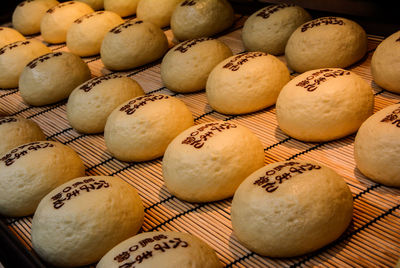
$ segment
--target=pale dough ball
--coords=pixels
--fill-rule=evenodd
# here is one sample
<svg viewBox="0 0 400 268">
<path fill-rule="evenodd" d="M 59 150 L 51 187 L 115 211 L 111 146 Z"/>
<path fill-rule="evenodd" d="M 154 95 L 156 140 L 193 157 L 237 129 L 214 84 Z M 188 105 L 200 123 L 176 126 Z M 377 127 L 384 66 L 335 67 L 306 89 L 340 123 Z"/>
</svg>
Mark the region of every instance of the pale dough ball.
<svg viewBox="0 0 400 268">
<path fill-rule="evenodd" d="M 55 0 L 28 0 L 19 4 L 14 11 L 12 17 L 12 21 L 13 27 L 23 34 L 28 35 L 35 34 L 40 32 L 40 27 L 41 21 L 47 10 L 59 4 L 59 2 Z"/>
<path fill-rule="evenodd" d="M 131 99 L 144 94 L 142 87 L 134 80 L 118 74 L 110 74 L 110 75 L 94 78 L 75 88 L 69 97 L 67 105 L 67 118 L 72 127 L 83 133 L 96 133 L 103 132 L 108 117 L 115 108 L 125 102 Z"/>
<path fill-rule="evenodd" d="M 393 104 L 381 110 L 370 117 L 362 124 L 356 136 L 354 145 L 355 153 L 355 160 L 358 168 L 364 175 L 377 182 L 389 186 L 400 187 L 400 104 Z"/>
<path fill-rule="evenodd" d="M 26 40 L 26 39 L 22 34 L 15 30 L 11 28 L 5 27 L 0 27 L 0 48 L 1 48 L 7 45 L 15 42 L 20 41 Z"/>
<path fill-rule="evenodd" d="M 296 160 L 279 162 L 268 165 L 251 174 L 239 187 L 234 196 L 231 211 L 231 217 L 234 234 L 244 246 L 258 254 L 273 257 L 291 257 L 308 253 L 319 249 L 335 240 L 344 232 L 351 221 L 352 217 L 353 201 L 351 192 L 344 179 L 331 169 L 312 162 Z"/>
<path fill-rule="evenodd" d="M 176 7 L 182 0 L 162 0 L 164 1 L 156 0 L 140 0 L 137 7 L 137 18 L 142 19 L 140 20 L 148 21 L 156 25 L 161 28 L 170 25 L 171 16 L 173 12 Z"/>
<path fill-rule="evenodd" d="M 181 133 L 171 142 L 166 151 L 163 160 L 163 175 L 166 186 L 171 193 L 181 199 L 191 202 L 209 202 L 224 199 L 232 196 L 239 185 L 250 174 L 264 165 L 264 152 L 262 143 L 251 131 L 244 127 L 230 122 L 217 121 L 202 124 L 194 126 Z"/>
<path fill-rule="evenodd" d="M 371 65 L 371 69 L 372 73 L 375 83 L 383 88 L 392 92 L 400 94 L 400 30 L 387 38 L 377 47 L 372 57 Z"/>
<path fill-rule="evenodd" d="M 0 157 L 4 155 L 9 150 L 23 144 L 35 141 L 41 140 L 45 140 L 45 136 L 43 132 L 39 126 L 34 121 L 19 117 L 11 116 L 4 117 L 0 117 L 0 135 L 1 139 L 0 146 Z"/>
<path fill-rule="evenodd" d="M 208 76 L 214 67 L 219 63 L 228 57 L 232 56 L 232 52 L 229 47 L 219 40 L 208 38 L 198 38 L 200 39 L 189 40 L 177 45 L 168 52 L 164 57 L 161 64 L 161 77 L 164 84 L 170 90 L 177 92 L 193 92 L 201 90 L 205 88 Z"/>
<path fill-rule="evenodd" d="M 51 141 L 35 141 L 21 145 L 7 152 L 0 160 L 0 197 L 0 214 L 17 217 L 33 214 L 37 207 L 41 199 L 53 189 L 71 179 L 83 176 L 85 175 L 85 168 L 83 162 L 73 150 L 66 146 L 60 143 Z"/>
<path fill-rule="evenodd" d="M 104 0 L 77 0 L 77 1 L 86 3 L 87 4 L 95 10 L 100 10 L 104 8 Z"/>
<path fill-rule="evenodd" d="M 104 0 L 104 9 L 110 11 L 114 12 L 123 17 L 135 14 L 136 12 L 137 7 L 140 0 Z"/>
<path fill-rule="evenodd" d="M 367 37 L 365 32 L 362 27 L 353 21 L 344 18 L 336 17 L 323 17 L 306 23 L 297 28 L 290 37 L 286 45 L 285 54 L 289 67 L 294 70 L 301 73 L 309 70 L 321 68 L 334 67 L 344 68 L 360 60 L 365 54 L 367 50 Z"/>
<path fill-rule="evenodd" d="M 284 53 L 286 44 L 291 34 L 302 24 L 312 19 L 311 16 L 302 8 L 293 4 L 279 4 L 277 5 L 271 5 L 259 10 L 250 16 L 245 23 L 242 32 L 242 37 L 245 48 L 249 51 L 260 51 L 270 53 L 274 55 L 279 55 Z"/>
<path fill-rule="evenodd" d="M 274 56 L 263 52 L 250 52 L 233 56 L 219 63 L 211 72 L 208 78 L 206 86 L 206 93 L 208 102 L 212 108 L 221 113 L 228 114 L 242 114 L 257 111 L 272 105 L 275 103 L 282 88 L 286 83 L 290 81 L 290 74 L 288 69 L 284 63 Z"/>
<path fill-rule="evenodd" d="M 193 125 L 193 118 L 191 113 L 184 103 L 178 99 L 167 95 L 157 94 L 150 94 L 135 98 L 123 104 L 115 109 L 110 115 L 107 120 L 104 132 L 104 136 L 107 148 L 111 154 L 121 161 L 145 161 L 154 159 L 163 155 L 169 143 L 181 132 Z"/>
<path fill-rule="evenodd" d="M 120 178 L 104 176 L 92 176 L 73 179 L 50 192 L 41 200 L 33 218 L 32 227 L 32 244 L 36 253 L 47 262 L 56 266 L 83 266 L 97 261 L 108 251 L 122 241 L 136 234 L 142 226 L 144 215 L 144 210 L 142 202 L 135 188 L 129 185 Z"/>
<path fill-rule="evenodd" d="M 73 53 L 80 56 L 90 56 L 95 55 L 100 53 L 101 44 L 107 32 L 116 26 L 124 22 L 122 18 L 114 12 L 106 11 L 97 11 L 99 12 L 90 13 L 74 21 L 67 33 L 66 43 L 69 50 Z"/>
<path fill-rule="evenodd" d="M 0 49 L 0 88 L 13 88 L 18 87 L 18 83 L 21 73 L 26 65 L 31 61 L 36 58 L 40 56 L 51 52 L 51 50 L 41 42 L 34 39 L 30 39 L 32 40 L 20 41 L 7 45 Z"/>
<path fill-rule="evenodd" d="M 214 35 L 226 29 L 232 25 L 234 21 L 234 14 L 233 9 L 227 0 L 184 0 L 175 9 L 171 18 L 171 28 L 174 35 L 178 40 L 185 40 Z"/>
<path fill-rule="evenodd" d="M 148 22 L 144 22 L 140 20 L 130 20 L 113 29 L 107 33 L 102 43 L 101 50 L 101 59 L 106 68 L 113 70 L 124 70 L 134 68 L 154 61 L 162 57 L 168 49 L 168 42 L 167 38 L 162 30 L 156 26 Z"/>
<path fill-rule="evenodd" d="M 36 106 L 51 104 L 67 98 L 73 90 L 79 85 L 91 78 L 91 74 L 87 65 L 80 57 L 68 52 L 54 52 L 42 56 L 32 61 L 26 66 L 21 74 L 19 81 L 19 88 L 21 96 L 26 103 Z"/>
<path fill-rule="evenodd" d="M 357 131 L 361 124 L 373 113 L 374 99 L 372 89 L 368 83 L 355 73 L 345 70 L 337 68 L 328 68 L 309 71 L 298 76 L 289 82 L 282 90 L 278 98 L 276 105 L 276 111 L 279 127 L 288 135 L 303 141 L 319 142 L 332 140 L 341 138 Z"/>
<path fill-rule="evenodd" d="M 41 34 L 44 40 L 49 43 L 62 43 L 66 41 L 67 32 L 73 22 L 84 15 L 94 12 L 94 10 L 88 5 L 84 3 L 75 1 L 66 1 L 68 2 L 61 3 L 54 7 L 48 10 L 41 20 Z"/>
<path fill-rule="evenodd" d="M 109 251 L 100 261 L 95 268 L 117 268 L 133 262 L 135 267 L 142 268 L 151 268 L 155 267 L 172 268 L 188 268 L 192 267 L 205 268 L 221 268 L 222 266 L 216 254 L 212 248 L 200 239 L 192 235 L 184 233 L 168 231 L 158 232 L 147 232 L 139 234 L 122 242 Z M 145 256 L 148 252 L 152 252 L 150 258 L 145 258 L 140 262 L 137 261 L 136 256 Z"/>
</svg>

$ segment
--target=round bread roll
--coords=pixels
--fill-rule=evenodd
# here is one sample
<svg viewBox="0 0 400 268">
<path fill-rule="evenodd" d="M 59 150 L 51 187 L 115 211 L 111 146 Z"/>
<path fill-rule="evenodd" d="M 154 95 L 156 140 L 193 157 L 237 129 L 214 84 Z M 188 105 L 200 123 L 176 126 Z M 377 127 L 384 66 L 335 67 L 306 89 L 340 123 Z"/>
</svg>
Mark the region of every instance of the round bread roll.
<svg viewBox="0 0 400 268">
<path fill-rule="evenodd" d="M 0 88 L 13 88 L 18 87 L 18 83 L 20 75 L 26 65 L 31 61 L 36 58 L 40 56 L 51 52 L 51 50 L 41 42 L 33 39 L 30 40 L 20 41 L 9 44 L 0 49 Z"/>
<path fill-rule="evenodd" d="M 137 7 L 137 18 L 142 19 L 140 20 L 148 21 L 152 23 L 161 28 L 170 25 L 171 16 L 173 12 L 176 7 L 182 0 L 166 0 L 162 1 L 156 0 L 140 0 Z"/>
<path fill-rule="evenodd" d="M 134 80 L 118 74 L 112 74 L 94 78 L 75 88 L 69 97 L 67 105 L 67 118 L 73 128 L 83 133 L 98 133 L 103 132 L 108 117 L 116 107 L 129 100 L 138 96 L 144 95 L 144 92 L 141 86 Z"/>
<path fill-rule="evenodd" d="M 193 118 L 191 113 L 184 103 L 178 99 L 167 95 L 157 94 L 150 94 L 135 98 L 123 104 L 115 109 L 110 115 L 107 120 L 104 132 L 104 136 L 107 148 L 117 159 L 124 161 L 145 161 L 154 159 L 163 155 L 168 145 L 179 133 L 193 125 Z"/>
<path fill-rule="evenodd" d="M 168 49 L 168 41 L 163 31 L 156 26 L 148 22 L 144 22 L 140 20 L 130 20 L 114 28 L 106 34 L 101 46 L 101 59 L 106 68 L 113 70 L 124 70 L 134 68 L 154 61 L 162 57 Z"/>
<path fill-rule="evenodd" d="M 28 0 L 19 4 L 14 11 L 12 17 L 12 21 L 13 27 L 23 34 L 28 35 L 35 34 L 40 32 L 40 24 L 43 17 L 46 13 L 46 11 L 55 6 L 59 4 L 59 2 L 55 0 Z"/>
<path fill-rule="evenodd" d="M 221 200 L 232 196 L 242 181 L 250 174 L 264 165 L 264 152 L 262 143 L 251 131 L 244 127 L 230 122 L 217 121 L 202 124 L 194 126 L 181 133 L 171 142 L 166 151 L 163 160 L 163 175 L 166 186 L 171 193 L 181 199 L 191 202 L 207 202 Z"/>
<path fill-rule="evenodd" d="M 45 140 L 45 136 L 43 132 L 39 126 L 34 121 L 19 117 L 11 116 L 5 117 L 0 117 L 0 135 L 1 139 L 0 146 L 0 157 L 4 155 L 9 150 L 23 144 L 35 141 Z"/>
<path fill-rule="evenodd" d="M 227 0 L 186 0 L 181 2 L 181 4 L 176 7 L 171 18 L 171 29 L 176 39 L 181 40 L 186 40 L 210 36 L 218 33 L 226 29 L 232 25 L 234 21 L 234 14 L 233 9 Z"/>
<path fill-rule="evenodd" d="M 355 153 L 355 160 L 358 168 L 364 175 L 377 182 L 389 186 L 400 187 L 400 104 L 393 104 L 381 110 L 370 117 L 362 124 L 356 136 L 354 145 Z"/>
<path fill-rule="evenodd" d="M 100 53 L 101 44 L 107 32 L 116 26 L 124 22 L 122 18 L 114 12 L 106 11 L 97 11 L 99 12 L 90 13 L 74 21 L 74 22 L 67 32 L 67 39 L 66 43 L 69 50 L 73 53 L 80 56 L 90 56 L 95 55 Z"/>
<path fill-rule="evenodd" d="M 297 28 L 290 37 L 285 48 L 285 54 L 289 67 L 294 70 L 301 73 L 309 70 L 330 67 L 337 67 L 344 68 L 360 60 L 365 54 L 367 50 L 367 37 L 365 31 L 355 22 L 344 18 L 336 17 L 323 17 L 306 23 Z"/>
<path fill-rule="evenodd" d="M 95 10 L 100 10 L 104 8 L 104 0 L 77 0 L 77 1 L 85 3 L 89 5 L 89 6 Z"/>
<path fill-rule="evenodd" d="M 216 254 L 212 248 L 200 239 L 192 235 L 184 233 L 168 231 L 162 232 L 148 232 L 139 234 L 122 242 L 109 251 L 100 261 L 95 268 L 108 268 L 129 267 L 133 262 L 134 267 L 143 268 L 161 267 L 166 268 L 187 268 L 191 267 L 214 268 L 221 268 L 222 266 Z M 140 257 L 141 261 L 137 261 Z"/>
<path fill-rule="evenodd" d="M 208 102 L 212 108 L 221 113 L 228 114 L 242 114 L 257 111 L 267 107 L 275 103 L 282 88 L 286 83 L 290 81 L 290 75 L 289 71 L 284 63 L 274 56 L 261 52 L 250 52 L 233 56 L 219 63 L 211 72 L 208 78 L 206 86 L 206 93 Z"/>
<path fill-rule="evenodd" d="M 214 67 L 219 63 L 228 57 L 232 56 L 232 52 L 229 47 L 219 40 L 208 38 L 198 38 L 200 39 L 189 40 L 177 45 L 168 52 L 164 57 L 161 64 L 161 77 L 165 86 L 172 91 L 185 93 L 198 91 L 205 88 L 208 76 Z"/>
<path fill-rule="evenodd" d="M 309 71 L 298 76 L 289 82 L 282 90 L 278 98 L 276 105 L 276 112 L 279 126 L 284 132 L 290 136 L 303 141 L 319 142 L 328 141 L 341 138 L 357 131 L 363 122 L 373 113 L 374 101 L 373 91 L 369 84 L 356 74 L 349 71 L 337 68 L 328 68 Z"/>
<path fill-rule="evenodd" d="M 32 227 L 32 244 L 35 252 L 47 262 L 56 266 L 83 266 L 97 261 L 108 251 L 122 241 L 136 234 L 142 226 L 144 215 L 144 210 L 142 202 L 136 190 L 121 179 L 116 177 L 100 176 L 82 177 L 71 180 L 53 190 L 41 200 L 33 218 Z"/>
<path fill-rule="evenodd" d="M 104 0 L 104 9 L 110 11 L 114 12 L 123 17 L 131 15 L 136 14 L 136 10 L 139 2 L 141 0 Z"/>
<path fill-rule="evenodd" d="M 392 92 L 400 94 L 400 30 L 387 38 L 377 47 L 372 57 L 371 65 L 371 69 L 372 73 L 375 83 L 383 88 Z"/>
<path fill-rule="evenodd" d="M 53 189 L 71 179 L 83 176 L 85 175 L 85 168 L 83 162 L 75 152 L 67 146 L 57 142 L 49 141 L 36 141 L 22 145 L 7 152 L 0 160 L 0 194 L 2 197 L 0 200 L 0 214 L 17 217 L 33 214 L 37 207 L 41 199 Z"/>
<path fill-rule="evenodd" d="M 291 34 L 302 24 L 312 19 L 311 16 L 302 8 L 293 4 L 280 4 L 276 5 L 271 5 L 259 10 L 250 16 L 245 23 L 242 32 L 242 40 L 247 51 L 260 51 L 273 54 L 274 55 L 279 55 L 284 53 L 286 44 Z"/>
<path fill-rule="evenodd" d="M 54 7 L 48 10 L 41 20 L 41 24 L 40 28 L 42 37 L 46 42 L 55 44 L 56 43 L 62 43 L 66 41 L 67 32 L 73 22 L 84 15 L 94 12 L 94 10 L 88 5 L 84 3 L 75 1 L 66 1 L 68 2 L 61 3 Z"/>
<path fill-rule="evenodd" d="M 244 246 L 258 254 L 273 257 L 293 257 L 314 251 L 334 241 L 344 232 L 351 221 L 352 217 L 353 201 L 351 192 L 344 179 L 331 169 L 312 162 L 296 160 L 279 162 L 268 165 L 251 174 L 239 187 L 235 193 L 232 204 L 231 213 L 232 224 L 235 235 Z"/>
<path fill-rule="evenodd" d="M 19 88 L 21 96 L 28 104 L 36 106 L 44 105 L 54 103 L 64 99 L 68 97 L 75 87 L 90 79 L 91 75 L 90 71 L 87 65 L 80 57 L 68 52 L 54 52 L 42 56 L 32 61 L 26 66 L 21 74 L 19 81 Z"/>
<path fill-rule="evenodd" d="M 15 30 L 11 28 L 5 27 L 0 27 L 0 48 L 1 48 L 7 45 L 15 42 L 20 41 L 26 40 L 26 39 L 22 34 Z"/>
</svg>

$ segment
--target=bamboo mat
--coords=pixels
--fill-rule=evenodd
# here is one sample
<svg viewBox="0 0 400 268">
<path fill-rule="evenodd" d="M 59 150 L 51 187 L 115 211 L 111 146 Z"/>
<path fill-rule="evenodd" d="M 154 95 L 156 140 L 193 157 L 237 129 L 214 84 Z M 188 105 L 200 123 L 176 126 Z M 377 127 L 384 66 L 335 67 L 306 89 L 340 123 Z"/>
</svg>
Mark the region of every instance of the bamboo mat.
<svg viewBox="0 0 400 268">
<path fill-rule="evenodd" d="M 336 241 L 322 249 L 305 256 L 282 259 L 263 257 L 249 251 L 239 243 L 232 231 L 230 216 L 231 199 L 205 204 L 193 204 L 179 200 L 170 194 L 164 185 L 161 171 L 162 159 L 139 163 L 129 163 L 118 161 L 107 152 L 102 135 L 88 135 L 77 133 L 68 123 L 66 116 L 66 101 L 43 107 L 31 107 L 23 102 L 17 89 L 0 90 L 0 112 L 10 115 L 16 115 L 31 119 L 38 123 L 45 133 L 48 140 L 58 141 L 69 146 L 77 152 L 85 163 L 87 175 L 107 175 L 120 177 L 138 190 L 145 207 L 145 218 L 142 231 L 167 230 L 186 232 L 198 236 L 214 248 L 223 264 L 228 267 L 393 267 L 400 256 L 400 189 L 386 187 L 371 181 L 361 174 L 355 166 L 353 158 L 353 149 L 354 135 L 330 142 L 316 143 L 305 143 L 292 138 L 284 134 L 277 125 L 274 106 L 252 114 L 236 116 L 223 115 L 213 111 L 208 104 L 204 91 L 190 94 L 180 94 L 172 92 L 163 87 L 160 77 L 160 61 L 122 73 L 140 82 L 146 93 L 155 92 L 174 96 L 185 102 L 193 114 L 196 124 L 217 120 L 234 121 L 251 129 L 261 140 L 265 149 L 265 164 L 291 159 L 312 159 L 332 168 L 345 178 L 353 194 L 354 202 L 353 221 L 345 233 Z M 375 48 L 383 38 L 369 35 L 369 52 L 360 62 L 348 68 L 361 76 L 369 82 L 375 91 L 375 112 L 387 106 L 400 101 L 400 96 L 381 89 L 372 82 L 370 70 L 370 60 Z M 32 251 L 30 234 L 32 217 L 4 219 L 10 229 L 28 249 Z M 234 26 L 217 38 L 226 43 L 236 54 L 244 51 L 240 37 L 242 27 L 245 18 L 239 16 Z M 103 67 L 100 57 L 83 58 L 88 64 L 94 77 L 110 72 Z M 53 51 L 67 51 L 66 45 L 50 45 Z M 164 29 L 171 40 L 172 35 L 170 29 Z M 41 40 L 40 35 L 32 37 Z"/>
</svg>

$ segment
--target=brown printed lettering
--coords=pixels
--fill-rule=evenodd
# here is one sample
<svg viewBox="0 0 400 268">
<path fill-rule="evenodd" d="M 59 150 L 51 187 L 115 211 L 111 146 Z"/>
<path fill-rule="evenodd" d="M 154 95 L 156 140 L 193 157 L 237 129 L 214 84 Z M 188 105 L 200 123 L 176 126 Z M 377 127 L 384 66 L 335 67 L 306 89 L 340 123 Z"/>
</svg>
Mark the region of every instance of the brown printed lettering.
<svg viewBox="0 0 400 268">
<path fill-rule="evenodd" d="M 232 128 L 237 128 L 237 125 L 228 122 L 222 123 L 217 122 L 219 123 L 208 123 L 192 132 L 192 133 L 181 142 L 182 144 L 186 144 L 192 146 L 197 149 L 199 149 L 203 147 L 206 141 L 213 137 L 218 133 Z"/>
<path fill-rule="evenodd" d="M 345 25 L 345 23 L 342 19 L 335 17 L 323 17 L 325 18 L 320 18 L 304 24 L 301 27 L 301 32 L 304 32 L 312 28 L 324 25 Z"/>
<path fill-rule="evenodd" d="M 50 13 L 54 13 L 56 9 L 60 9 L 66 6 L 75 4 L 77 2 L 73 1 L 69 1 L 64 3 L 59 4 L 56 6 L 46 11 L 46 12 L 52 14 Z"/>
<path fill-rule="evenodd" d="M 251 59 L 258 57 L 265 56 L 269 55 L 268 54 L 263 52 L 251 52 L 249 53 L 241 54 L 236 56 L 223 66 L 222 68 L 224 68 L 228 69 L 232 71 L 236 71 L 240 69 L 240 67 Z"/>
<path fill-rule="evenodd" d="M 34 142 L 22 145 L 14 149 L 10 152 L 8 153 L 0 159 L 0 162 L 4 162 L 6 166 L 11 166 L 17 160 L 23 156 L 28 154 L 33 151 L 35 151 L 49 147 L 54 147 L 54 145 L 48 142 L 44 142 L 36 141 L 38 142 Z"/>
<path fill-rule="evenodd" d="M 316 170 L 321 168 L 320 166 L 309 163 L 303 164 L 298 163 L 300 162 L 285 162 L 285 163 L 275 167 L 272 169 L 266 171 L 265 174 L 253 182 L 253 185 L 259 186 L 265 189 L 266 192 L 271 193 L 275 191 L 279 188 L 279 185 L 290 179 L 294 176 L 309 171 L 316 169 Z M 288 169 L 288 171 L 281 174 L 275 174 L 283 169 Z"/>
<path fill-rule="evenodd" d="M 61 56 L 62 54 L 61 52 L 57 52 L 55 53 L 49 53 L 41 56 L 35 59 L 30 62 L 29 62 L 27 66 L 32 69 L 33 69 L 40 63 L 42 63 L 52 58 Z"/>
<path fill-rule="evenodd" d="M 29 40 L 25 41 L 16 43 L 12 43 L 5 46 L 0 49 L 0 55 L 4 54 L 5 52 L 13 50 L 13 49 L 18 47 L 27 45 L 31 43 Z"/>
<path fill-rule="evenodd" d="M 79 89 L 84 91 L 85 92 L 89 92 L 92 88 L 101 83 L 108 80 L 118 78 L 122 78 L 123 76 L 119 74 L 111 74 L 109 75 L 97 77 L 88 81 L 81 86 L 80 85 Z"/>
<path fill-rule="evenodd" d="M 303 80 L 296 84 L 296 86 L 305 88 L 307 91 L 312 92 L 316 90 L 320 84 L 332 79 L 333 78 L 335 78 L 352 74 L 348 71 L 339 69 L 338 70 L 328 69 L 322 69 L 315 72 L 313 73 Z"/>
<path fill-rule="evenodd" d="M 256 16 L 259 17 L 263 17 L 261 18 L 266 19 L 268 18 L 273 14 L 282 9 L 289 7 L 296 6 L 293 4 L 280 4 L 278 5 L 272 5 L 265 8 L 259 12 Z"/>
<path fill-rule="evenodd" d="M 173 50 L 176 51 L 181 51 L 179 52 L 184 53 L 186 52 L 192 47 L 199 43 L 210 40 L 214 40 L 213 39 L 208 37 L 203 37 L 205 38 L 201 38 L 192 40 L 188 40 L 182 43 L 177 47 Z"/>
<path fill-rule="evenodd" d="M 104 188 L 109 188 L 110 184 L 106 181 L 102 179 L 98 179 L 98 181 L 95 180 L 98 178 L 87 178 L 83 180 L 76 182 L 69 186 L 66 186 L 62 191 L 51 197 L 52 202 L 55 209 L 60 209 L 67 201 L 84 193 L 87 192 L 87 193 Z"/>
<path fill-rule="evenodd" d="M 0 118 L 0 125 L 8 123 L 17 122 L 18 120 L 16 118 L 12 117 L 7 117 L 3 118 Z"/>
<path fill-rule="evenodd" d="M 189 246 L 188 242 L 184 241 L 180 238 L 174 238 L 170 239 L 165 235 L 156 235 L 158 236 L 148 237 L 140 241 L 136 244 L 131 246 L 126 250 L 120 253 L 113 258 L 119 264 L 118 268 L 132 268 L 146 260 L 152 258 L 154 254 L 160 254 L 173 249 L 181 247 L 185 248 Z M 144 249 L 147 248 L 147 250 L 141 253 L 133 254 L 140 248 Z"/>
<path fill-rule="evenodd" d="M 150 95 L 146 95 L 138 97 L 135 99 L 127 103 L 127 104 L 120 108 L 120 109 L 121 112 L 125 112 L 127 115 L 131 115 L 136 112 L 139 108 L 151 102 L 155 102 L 156 101 L 170 98 L 169 96 L 163 95 L 158 95 L 148 94 Z"/>
<path fill-rule="evenodd" d="M 398 108 L 397 108 L 384 118 L 379 122 L 390 123 L 395 126 L 400 128 L 400 107 Z"/>
</svg>

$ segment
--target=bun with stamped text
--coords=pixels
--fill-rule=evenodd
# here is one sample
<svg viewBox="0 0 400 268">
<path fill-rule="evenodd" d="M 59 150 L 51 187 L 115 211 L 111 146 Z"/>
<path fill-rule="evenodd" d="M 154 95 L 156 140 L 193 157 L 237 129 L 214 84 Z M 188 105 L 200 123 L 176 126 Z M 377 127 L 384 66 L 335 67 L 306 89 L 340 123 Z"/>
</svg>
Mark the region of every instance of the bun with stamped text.
<svg viewBox="0 0 400 268">
<path fill-rule="evenodd" d="M 211 36 L 223 31 L 232 25 L 234 21 L 234 12 L 232 7 L 227 0 L 183 0 L 175 9 L 171 18 L 171 29 L 175 38 L 181 41 Z"/>
<path fill-rule="evenodd" d="M 344 179 L 331 169 L 310 161 L 293 160 L 289 161 L 272 163 L 254 172 L 241 184 L 235 193 L 232 203 L 231 216 L 234 234 L 243 245 L 252 251 L 263 256 L 285 258 L 306 254 L 321 248 L 337 239 L 346 229 L 352 220 L 353 200 L 351 192 Z"/>
<path fill-rule="evenodd" d="M 106 176 L 91 176 L 77 178 L 69 181 L 54 189 L 41 200 L 32 221 L 32 246 L 36 253 L 49 264 L 56 266 L 83 266 L 96 262 L 108 251 L 119 243 L 136 234 L 142 226 L 144 215 L 143 205 L 136 189 L 119 178 Z"/>
<path fill-rule="evenodd" d="M 296 77 L 284 86 L 278 97 L 276 105 L 276 114 L 280 129 L 288 135 L 299 140 L 309 142 L 319 142 L 328 141 L 341 138 L 357 131 L 363 122 L 373 113 L 374 101 L 374 96 L 371 86 L 362 78 L 353 72 L 337 68 L 325 68 L 306 72 Z"/>
<path fill-rule="evenodd" d="M 208 102 L 212 108 L 221 113 L 226 114 L 241 114 L 253 112 L 263 109 L 275 103 L 281 90 L 286 83 L 290 81 L 290 74 L 288 69 L 284 63 L 274 56 L 263 52 L 250 52 L 232 56 L 219 63 L 211 72 L 208 78 L 206 86 L 206 93 Z"/>
<path fill-rule="evenodd" d="M 367 177 L 376 182 L 389 186 L 400 187 L 400 104 L 394 104 L 384 108 L 371 116 L 362 124 L 356 136 L 354 146 L 354 156 L 358 169 Z"/>
<path fill-rule="evenodd" d="M 13 88 L 18 87 L 19 78 L 23 70 L 28 63 L 34 59 L 40 56 L 51 52 L 50 48 L 49 48 L 39 41 L 34 39 L 29 39 L 31 40 L 19 41 L 9 44 L 5 46 L 0 49 L 0 88 Z"/>
<path fill-rule="evenodd" d="M 100 52 L 102 61 L 106 68 L 113 70 L 125 70 L 137 67 L 154 61 L 162 57 L 168 49 L 168 41 L 166 36 L 162 30 L 151 23 L 136 19 L 134 20 L 129 20 L 122 24 L 114 28 L 105 35 L 102 43 Z"/>
<path fill-rule="evenodd" d="M 315 69 L 333 67 L 340 68 L 344 68 L 358 61 L 366 54 L 367 48 L 367 37 L 363 28 L 354 21 L 339 17 L 323 17 L 305 23 L 300 26 L 293 32 L 288 41 L 285 50 L 285 56 L 289 67 L 295 71 L 300 73 Z"/>
<path fill-rule="evenodd" d="M 68 97 L 75 87 L 90 79 L 91 73 L 86 63 L 77 55 L 67 52 L 55 52 L 46 54 L 33 60 L 25 67 L 21 74 L 19 81 L 19 88 L 21 96 L 25 102 L 31 105 L 38 106 L 50 104 L 60 101 Z"/>
<path fill-rule="evenodd" d="M 0 157 L 0 194 L 2 197 L 0 200 L 0 214 L 16 217 L 26 216 L 34 213 L 41 199 L 53 189 L 69 180 L 85 175 L 85 168 L 83 162 L 75 152 L 67 146 L 57 142 L 49 141 L 37 141 L 24 144 L 12 149 Z"/>
<path fill-rule="evenodd" d="M 93 13 L 94 11 L 90 6 L 82 2 L 74 1 L 68 1 L 59 4 L 51 9 L 47 10 L 41 21 L 40 29 L 41 31 L 41 35 L 46 42 L 53 44 L 62 43 L 66 41 L 67 33 L 68 29 L 70 28 L 74 21 L 86 14 Z"/>
<path fill-rule="evenodd" d="M 371 64 L 371 70 L 373 78 L 376 84 L 383 88 L 387 90 L 395 93 L 400 94 L 400 30 L 387 38 L 380 43 L 376 49 L 372 57 Z"/>
<path fill-rule="evenodd" d="M 72 127 L 78 131 L 84 133 L 98 133 L 103 132 L 108 117 L 115 108 L 125 102 L 133 98 L 144 95 L 144 92 L 141 86 L 134 80 L 128 77 L 117 74 L 108 75 L 94 78 L 82 84 L 75 88 L 69 97 L 67 105 L 67 118 Z"/>
<path fill-rule="evenodd" d="M 69 50 L 73 53 L 82 57 L 90 56 L 95 55 L 100 53 L 101 44 L 104 38 L 108 31 L 120 24 L 124 22 L 122 18 L 114 12 L 108 11 L 98 11 L 96 12 L 87 14 L 74 21 L 74 22 L 68 30 L 66 39 L 66 43 Z"/>
<path fill-rule="evenodd" d="M 183 268 L 197 267 L 208 268 L 221 268 L 222 265 L 214 251 L 211 247 L 201 240 L 193 235 L 185 233 L 169 231 L 155 231 L 151 232 L 144 232 L 128 239 L 119 244 L 112 249 L 101 259 L 95 268 L 115 268 L 123 266 L 133 265 L 139 268 L 148 268 L 155 267 L 174 268 L 178 267 Z"/>
<path fill-rule="evenodd" d="M 262 143 L 250 130 L 243 126 L 230 122 L 216 121 L 196 125 L 184 131 L 180 134 L 169 144 L 164 156 L 162 166 L 165 184 L 170 193 L 183 200 L 191 202 L 208 202 L 215 201 L 231 197 L 237 188 L 244 179 L 254 171 L 263 166 L 264 162 L 264 152 Z"/>
<path fill-rule="evenodd" d="M 301 7 L 293 4 L 287 4 L 283 3 L 276 5 L 270 5 L 252 14 L 245 22 L 242 32 L 242 40 L 247 51 L 259 51 L 269 53 L 275 55 L 279 55 L 284 53 L 286 44 L 291 34 L 302 24 L 312 19 L 309 13 Z"/>
<path fill-rule="evenodd" d="M 171 96 L 160 94 L 147 94 L 128 101 L 117 107 L 110 115 L 107 120 L 104 132 L 105 143 L 109 152 L 118 159 L 124 161 L 148 161 L 159 157 L 163 155 L 169 143 L 184 130 L 192 126 L 194 122 L 191 112 L 183 102 L 177 98 Z"/>
<path fill-rule="evenodd" d="M 12 21 L 13 27 L 23 34 L 26 35 L 30 35 L 35 34 L 40 32 L 40 27 L 41 21 L 47 10 L 59 4 L 59 2 L 55 0 L 28 0 L 20 3 L 15 9 L 12 16 Z"/>
<path fill-rule="evenodd" d="M 165 86 L 172 91 L 185 93 L 198 91 L 205 88 L 208 76 L 214 67 L 219 63 L 228 57 L 232 56 L 232 52 L 229 47 L 219 40 L 205 37 L 207 38 L 200 38 L 183 42 L 172 48 L 164 57 L 161 64 L 161 78 Z"/>
</svg>

